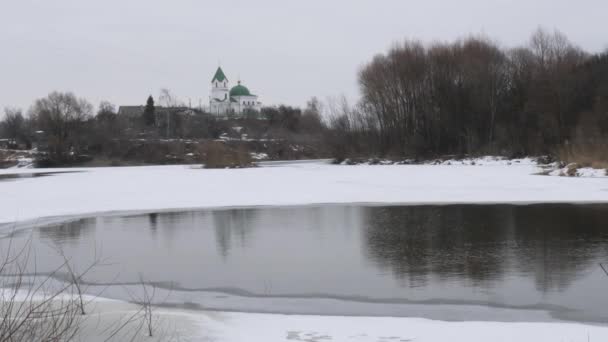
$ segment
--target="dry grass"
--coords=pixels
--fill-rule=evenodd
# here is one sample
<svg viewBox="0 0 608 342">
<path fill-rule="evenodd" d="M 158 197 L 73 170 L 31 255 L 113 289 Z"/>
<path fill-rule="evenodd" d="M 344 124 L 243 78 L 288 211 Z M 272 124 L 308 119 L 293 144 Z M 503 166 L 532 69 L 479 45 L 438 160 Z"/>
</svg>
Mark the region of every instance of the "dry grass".
<svg viewBox="0 0 608 342">
<path fill-rule="evenodd" d="M 581 167 L 590 167 L 598 169 L 608 169 L 608 142 L 602 142 L 604 143 L 590 144 L 572 144 L 563 146 L 557 150 L 557 156 L 559 160 L 567 164 L 574 163 Z"/>
<path fill-rule="evenodd" d="M 206 168 L 241 168 L 254 166 L 249 152 L 243 146 L 236 148 L 231 147 L 222 142 L 215 141 L 212 141 L 199 144 L 199 153 L 202 162 Z"/>
</svg>

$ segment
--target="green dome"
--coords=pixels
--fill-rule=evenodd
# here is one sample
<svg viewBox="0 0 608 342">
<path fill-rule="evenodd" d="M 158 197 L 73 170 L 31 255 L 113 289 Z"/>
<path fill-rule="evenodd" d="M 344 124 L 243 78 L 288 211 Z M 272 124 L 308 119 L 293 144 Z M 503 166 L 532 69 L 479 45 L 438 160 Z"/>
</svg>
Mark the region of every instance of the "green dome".
<svg viewBox="0 0 608 342">
<path fill-rule="evenodd" d="M 231 97 L 242 96 L 251 96 L 251 94 L 248 88 L 240 84 L 240 81 L 239 84 L 231 89 L 229 93 Z"/>
</svg>

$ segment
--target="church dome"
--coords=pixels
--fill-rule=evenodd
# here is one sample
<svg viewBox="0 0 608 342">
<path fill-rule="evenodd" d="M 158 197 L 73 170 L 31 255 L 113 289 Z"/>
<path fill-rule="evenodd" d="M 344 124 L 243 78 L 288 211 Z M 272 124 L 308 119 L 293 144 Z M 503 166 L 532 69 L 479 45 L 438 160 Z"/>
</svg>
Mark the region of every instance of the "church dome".
<svg viewBox="0 0 608 342">
<path fill-rule="evenodd" d="M 229 91 L 231 97 L 242 96 L 251 96 L 251 94 L 248 88 L 240 84 L 240 80 L 238 84 L 238 85 L 231 88 L 230 93 Z"/>
</svg>

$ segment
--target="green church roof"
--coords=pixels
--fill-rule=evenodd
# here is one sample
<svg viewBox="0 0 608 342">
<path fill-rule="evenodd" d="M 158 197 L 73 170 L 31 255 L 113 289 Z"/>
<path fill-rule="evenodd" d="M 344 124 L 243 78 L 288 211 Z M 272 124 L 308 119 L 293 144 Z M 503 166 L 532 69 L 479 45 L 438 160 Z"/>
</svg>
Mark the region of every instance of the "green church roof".
<svg viewBox="0 0 608 342">
<path fill-rule="evenodd" d="M 218 68 L 211 82 L 213 83 L 213 82 L 217 80 L 217 81 L 222 82 L 227 79 L 221 67 L 218 67 Z"/>
<path fill-rule="evenodd" d="M 239 83 L 239 84 L 231 89 L 230 91 L 230 95 L 231 97 L 240 96 L 251 96 L 251 94 L 248 88 L 240 84 L 240 80 Z"/>
</svg>

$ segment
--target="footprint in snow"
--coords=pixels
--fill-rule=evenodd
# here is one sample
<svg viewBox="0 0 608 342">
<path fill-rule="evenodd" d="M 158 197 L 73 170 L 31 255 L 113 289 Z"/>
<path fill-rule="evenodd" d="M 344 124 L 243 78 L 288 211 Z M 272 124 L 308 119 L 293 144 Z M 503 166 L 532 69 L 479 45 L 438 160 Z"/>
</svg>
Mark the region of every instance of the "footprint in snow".
<svg viewBox="0 0 608 342">
<path fill-rule="evenodd" d="M 332 340 L 332 336 L 322 334 L 315 332 L 308 332 L 304 333 L 300 331 L 287 331 L 287 339 L 292 341 L 313 342 L 321 342 L 325 341 Z"/>
</svg>

